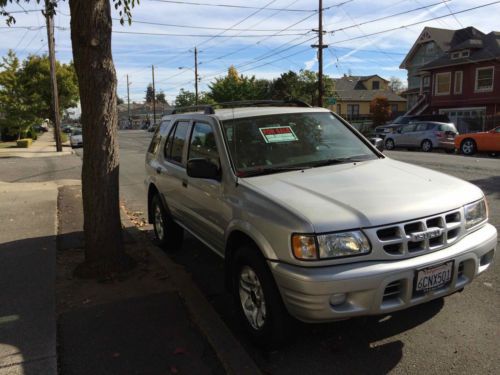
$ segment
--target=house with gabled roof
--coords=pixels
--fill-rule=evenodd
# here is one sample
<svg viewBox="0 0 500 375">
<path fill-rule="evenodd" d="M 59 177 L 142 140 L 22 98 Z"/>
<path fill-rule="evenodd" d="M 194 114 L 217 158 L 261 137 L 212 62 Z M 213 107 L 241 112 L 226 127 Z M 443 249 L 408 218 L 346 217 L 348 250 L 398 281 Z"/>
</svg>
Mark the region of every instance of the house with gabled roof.
<svg viewBox="0 0 500 375">
<path fill-rule="evenodd" d="M 473 27 L 469 27 L 458 30 L 449 30 L 425 28 L 406 57 L 401 66 L 408 70 L 408 90 L 403 94 L 408 100 L 407 114 L 446 114 L 457 127 L 460 132 L 481 131 L 493 128 L 500 122 L 500 32 L 491 31 L 488 35 Z M 432 58 L 422 59 L 418 57 L 423 55 L 432 43 L 439 52 Z M 440 36 L 439 44 L 434 40 L 436 35 Z"/>
<path fill-rule="evenodd" d="M 405 112 L 406 104 L 406 100 L 389 89 L 389 81 L 375 74 L 368 76 L 359 76 L 345 75 L 340 78 L 334 79 L 334 98 L 336 103 L 330 106 L 332 110 L 346 119 L 351 121 L 359 119 L 367 119 L 371 118 L 370 103 L 375 97 L 383 97 L 387 98 L 391 106 L 391 111 L 394 116 Z"/>
</svg>

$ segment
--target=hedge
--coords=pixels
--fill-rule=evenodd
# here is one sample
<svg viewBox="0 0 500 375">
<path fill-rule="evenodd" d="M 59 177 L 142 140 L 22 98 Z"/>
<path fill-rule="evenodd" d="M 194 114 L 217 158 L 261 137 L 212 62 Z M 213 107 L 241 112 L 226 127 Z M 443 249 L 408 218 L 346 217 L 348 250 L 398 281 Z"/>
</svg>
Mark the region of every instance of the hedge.
<svg viewBox="0 0 500 375">
<path fill-rule="evenodd" d="M 17 140 L 17 147 L 20 148 L 28 148 L 30 147 L 32 143 L 32 139 L 28 138 L 24 139 Z"/>
</svg>

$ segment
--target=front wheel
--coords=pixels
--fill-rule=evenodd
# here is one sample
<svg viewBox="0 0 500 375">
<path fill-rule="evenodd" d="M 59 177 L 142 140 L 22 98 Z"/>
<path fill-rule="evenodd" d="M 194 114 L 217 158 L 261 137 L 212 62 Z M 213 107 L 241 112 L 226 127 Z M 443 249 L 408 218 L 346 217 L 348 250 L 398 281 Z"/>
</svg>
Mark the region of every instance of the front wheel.
<svg viewBox="0 0 500 375">
<path fill-rule="evenodd" d="M 289 331 L 288 327 L 291 323 L 291 319 L 283 303 L 279 292 L 272 275 L 264 259 L 256 247 L 245 245 L 236 251 L 233 266 L 233 295 L 240 319 L 253 340 L 262 345 L 270 347 L 276 347 L 284 342 Z"/>
<path fill-rule="evenodd" d="M 153 197 L 151 204 L 151 208 L 153 225 L 155 236 L 159 246 L 167 250 L 176 250 L 182 246 L 183 236 L 183 228 L 176 224 L 167 212 L 159 195 L 158 194 Z"/>
<path fill-rule="evenodd" d="M 476 144 L 474 140 L 472 139 L 465 139 L 462 143 L 460 149 L 463 154 L 468 156 L 473 155 L 476 151 Z"/>
</svg>

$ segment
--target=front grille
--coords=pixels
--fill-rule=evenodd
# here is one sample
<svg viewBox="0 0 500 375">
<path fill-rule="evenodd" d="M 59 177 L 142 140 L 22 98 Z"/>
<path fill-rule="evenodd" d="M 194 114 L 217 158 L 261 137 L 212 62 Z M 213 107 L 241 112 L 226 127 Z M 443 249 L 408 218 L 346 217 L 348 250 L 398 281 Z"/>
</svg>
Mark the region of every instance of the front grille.
<svg viewBox="0 0 500 375">
<path fill-rule="evenodd" d="M 459 210 L 417 220 L 410 221 L 376 229 L 376 236 L 385 252 L 391 255 L 419 255 L 426 252 L 438 250 L 445 247 L 459 239 L 463 232 L 462 214 Z"/>
</svg>

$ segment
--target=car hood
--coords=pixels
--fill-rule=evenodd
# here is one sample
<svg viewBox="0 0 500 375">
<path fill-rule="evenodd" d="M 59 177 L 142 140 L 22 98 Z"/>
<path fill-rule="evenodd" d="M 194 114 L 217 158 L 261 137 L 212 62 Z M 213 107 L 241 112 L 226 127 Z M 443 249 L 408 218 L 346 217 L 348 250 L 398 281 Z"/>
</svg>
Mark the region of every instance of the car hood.
<svg viewBox="0 0 500 375">
<path fill-rule="evenodd" d="M 289 172 L 245 178 L 244 183 L 268 198 L 276 201 L 309 221 L 313 229 L 316 233 L 358 228 L 378 226 L 420 218 L 452 210 L 483 197 L 483 193 L 478 187 L 454 177 L 427 169 L 386 158 L 358 163 L 342 164 Z"/>
<path fill-rule="evenodd" d="M 82 142 L 82 135 L 73 135 L 70 137 L 72 141 L 77 142 Z"/>
</svg>

